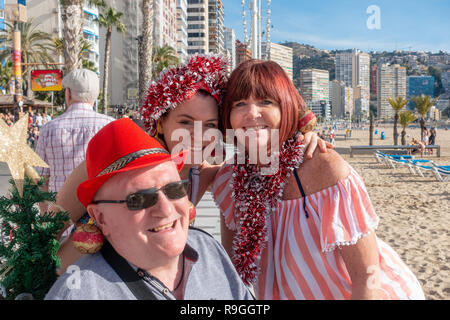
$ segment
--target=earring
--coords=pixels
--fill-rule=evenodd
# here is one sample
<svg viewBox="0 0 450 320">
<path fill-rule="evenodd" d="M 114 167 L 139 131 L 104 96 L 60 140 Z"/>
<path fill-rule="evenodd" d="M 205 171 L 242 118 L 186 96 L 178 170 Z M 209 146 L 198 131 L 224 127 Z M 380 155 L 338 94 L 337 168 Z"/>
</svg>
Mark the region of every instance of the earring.
<svg viewBox="0 0 450 320">
<path fill-rule="evenodd" d="M 101 231 L 95 224 L 94 220 L 91 217 L 86 224 L 78 222 L 77 227 L 73 235 L 73 239 L 72 239 L 74 247 L 82 253 L 85 254 L 92 254 L 98 252 L 101 248 L 104 241 L 104 237 Z"/>
<path fill-rule="evenodd" d="M 189 223 L 191 226 L 194 222 L 196 217 L 196 209 L 193 203 L 189 201 Z"/>
</svg>

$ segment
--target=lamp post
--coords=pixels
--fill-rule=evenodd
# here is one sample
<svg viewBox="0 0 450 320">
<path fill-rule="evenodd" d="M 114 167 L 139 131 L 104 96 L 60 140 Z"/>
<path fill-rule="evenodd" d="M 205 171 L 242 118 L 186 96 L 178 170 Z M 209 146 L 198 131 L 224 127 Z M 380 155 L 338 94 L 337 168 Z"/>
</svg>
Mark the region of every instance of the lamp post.
<svg viewBox="0 0 450 320">
<path fill-rule="evenodd" d="M 21 35 L 20 31 L 18 27 L 18 21 L 14 21 L 13 45 L 13 73 L 15 80 L 15 85 L 14 100 L 18 107 L 20 112 L 22 112 L 22 108 L 20 102 L 22 102 L 23 97 L 22 84 L 22 75 L 21 52 Z"/>
<path fill-rule="evenodd" d="M 19 22 L 27 22 L 26 0 L 18 0 L 16 4 L 9 4 L 5 5 L 5 19 L 13 22 L 14 27 L 13 36 L 13 47 L 12 58 L 13 66 L 14 86 L 15 90 L 14 95 L 14 101 L 19 109 L 18 111 L 22 112 L 23 99 L 22 80 L 22 65 L 21 58 L 22 60 L 21 45 L 21 33 L 19 29 Z"/>
</svg>

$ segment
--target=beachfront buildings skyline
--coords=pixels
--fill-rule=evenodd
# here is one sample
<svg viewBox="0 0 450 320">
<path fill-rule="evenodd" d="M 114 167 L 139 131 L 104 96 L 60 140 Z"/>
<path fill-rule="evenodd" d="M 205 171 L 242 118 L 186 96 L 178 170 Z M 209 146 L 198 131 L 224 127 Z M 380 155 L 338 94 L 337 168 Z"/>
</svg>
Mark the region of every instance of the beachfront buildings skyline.
<svg viewBox="0 0 450 320">
<path fill-rule="evenodd" d="M 377 97 L 377 110 L 378 118 L 384 120 L 389 120 L 393 119 L 395 112 L 391 105 L 389 103 L 387 99 L 401 97 L 406 99 L 406 68 L 396 64 L 392 65 L 386 64 L 382 64 L 378 66 L 377 83 L 377 88 L 378 92 Z"/>
</svg>

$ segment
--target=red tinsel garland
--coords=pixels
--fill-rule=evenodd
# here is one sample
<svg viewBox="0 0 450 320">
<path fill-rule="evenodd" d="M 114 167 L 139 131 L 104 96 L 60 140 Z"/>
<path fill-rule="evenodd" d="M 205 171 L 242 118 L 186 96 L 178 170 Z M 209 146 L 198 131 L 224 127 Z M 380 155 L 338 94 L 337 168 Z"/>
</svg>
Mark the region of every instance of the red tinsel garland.
<svg viewBox="0 0 450 320">
<path fill-rule="evenodd" d="M 261 168 L 254 164 L 249 164 L 249 160 L 246 158 L 246 164 L 234 164 L 233 169 L 232 186 L 236 212 L 238 218 L 237 233 L 233 241 L 234 256 L 233 261 L 236 268 L 243 281 L 247 284 L 253 283 L 259 272 L 258 261 L 267 241 L 267 237 L 266 218 L 276 209 L 278 202 L 282 200 L 283 190 L 287 179 L 295 168 L 298 168 L 303 161 L 304 145 L 298 141 L 297 135 L 284 142 L 281 152 L 275 156 L 279 157 L 279 169 L 274 175 L 261 175 Z"/>
</svg>

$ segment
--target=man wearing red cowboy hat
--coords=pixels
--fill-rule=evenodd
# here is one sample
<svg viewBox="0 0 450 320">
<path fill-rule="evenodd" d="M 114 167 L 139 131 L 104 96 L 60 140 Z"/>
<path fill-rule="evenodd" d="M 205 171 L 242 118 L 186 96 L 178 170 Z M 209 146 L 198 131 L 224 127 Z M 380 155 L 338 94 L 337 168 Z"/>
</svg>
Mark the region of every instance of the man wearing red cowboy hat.
<svg viewBox="0 0 450 320">
<path fill-rule="evenodd" d="M 179 172 L 185 158 L 185 152 L 172 156 L 153 138 L 149 136 L 129 119 L 124 118 L 108 124 L 93 137 L 88 146 L 86 157 L 88 180 L 79 185 L 77 195 L 106 239 L 100 252 L 82 257 L 57 280 L 45 299 L 156 299 L 160 300 L 179 299 L 253 299 L 251 294 L 240 279 L 222 246 L 211 236 L 203 231 L 189 227 L 189 203 L 185 188 L 186 182 L 180 180 Z M 80 280 L 74 282 L 73 276 Z"/>
</svg>

